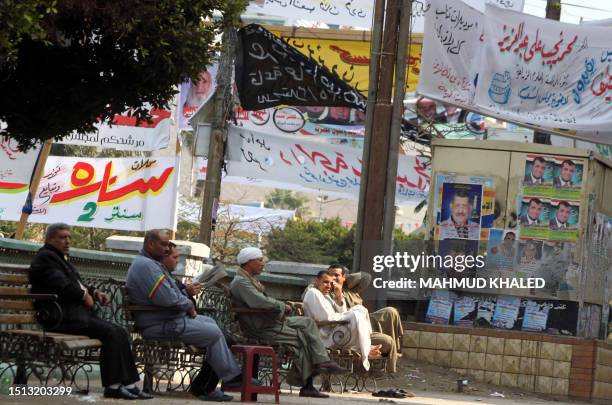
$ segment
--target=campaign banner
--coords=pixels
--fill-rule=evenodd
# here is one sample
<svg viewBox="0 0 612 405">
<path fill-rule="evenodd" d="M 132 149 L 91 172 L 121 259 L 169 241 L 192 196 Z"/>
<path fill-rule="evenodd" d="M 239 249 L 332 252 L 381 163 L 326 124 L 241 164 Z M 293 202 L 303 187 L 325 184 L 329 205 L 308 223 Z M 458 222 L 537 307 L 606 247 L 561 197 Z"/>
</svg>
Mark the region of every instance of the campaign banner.
<svg viewBox="0 0 612 405">
<path fill-rule="evenodd" d="M 298 34 L 287 35 L 287 31 L 273 31 L 272 32 L 284 39 L 293 47 L 303 54 L 316 60 L 330 69 L 334 69 L 343 80 L 366 96 L 368 89 L 370 56 L 371 44 L 369 40 L 343 40 L 316 38 L 307 38 Z M 407 65 L 406 76 L 406 92 L 415 92 L 420 74 L 422 43 L 413 43 L 408 46 L 406 60 Z"/>
<path fill-rule="evenodd" d="M 157 150 L 167 148 L 169 142 L 171 123 L 171 113 L 169 110 L 157 109 L 151 109 L 150 113 L 152 117 L 150 121 L 142 121 L 138 123 L 136 117 L 131 116 L 127 113 L 120 115 L 115 115 L 110 125 L 101 123 L 95 125 L 97 132 L 89 134 L 81 134 L 73 133 L 56 142 L 61 144 L 96 147 L 128 151 L 137 151 L 144 152 Z"/>
<path fill-rule="evenodd" d="M 198 82 L 192 82 L 191 79 L 181 83 L 179 87 L 179 102 L 176 111 L 178 129 L 188 131 L 193 130 L 189 122 L 192 117 L 199 109 L 203 105 L 210 101 L 216 89 L 216 77 L 218 70 L 218 64 L 214 64 L 198 75 Z"/>
<path fill-rule="evenodd" d="M 478 85 L 475 103 L 484 110 L 504 119 L 523 122 L 549 129 L 562 128 L 566 130 L 594 132 L 593 136 L 597 136 L 604 140 L 604 134 L 610 134 L 612 90 L 612 48 L 609 39 L 612 34 L 612 28 L 607 27 L 570 24 L 536 17 L 487 5 L 485 12 L 482 50 L 479 61 Z M 473 41 L 471 45 L 480 49 L 480 42 Z"/>
<path fill-rule="evenodd" d="M 277 136 L 230 126 L 228 140 L 228 157 L 227 170 L 228 176 L 246 177 L 295 184 L 311 189 L 345 193 L 358 196 L 360 186 L 362 149 L 305 140 L 301 137 L 289 136 Z M 421 201 L 427 198 L 430 179 L 430 169 L 425 159 L 415 155 L 399 155 L 396 195 L 396 201 Z"/>
<path fill-rule="evenodd" d="M 259 11 L 267 15 L 283 16 L 298 19 L 321 22 L 337 25 L 343 25 L 368 29 L 370 28 L 373 16 L 374 6 L 374 0 L 265 0 L 265 3 L 256 8 L 252 6 L 250 11 Z M 259 4 L 256 1 L 252 3 Z"/>
<path fill-rule="evenodd" d="M 0 220 L 10 220 L 14 221 L 19 219 L 21 215 L 21 210 L 26 200 L 32 175 L 41 149 L 40 144 L 24 153 L 18 149 L 18 142 L 12 138 L 2 136 L 0 139 Z"/>
<path fill-rule="evenodd" d="M 282 135 L 286 134 L 299 135 L 318 136 L 339 139 L 356 139 L 363 140 L 365 129 L 364 123 L 365 113 L 358 110 L 345 107 L 293 107 L 285 106 L 253 111 L 248 111 L 238 107 L 235 112 L 236 125 L 246 130 L 257 131 L 271 134 Z"/>
<path fill-rule="evenodd" d="M 425 13 L 425 29 L 423 39 L 421 74 L 417 90 L 419 94 L 452 104 L 467 106 L 473 106 L 476 89 L 476 79 L 480 62 L 480 54 L 481 50 L 480 39 L 483 32 L 482 24 L 484 20 L 484 14 L 460 1 L 452 0 L 429 0 L 429 7 Z"/>
<path fill-rule="evenodd" d="M 86 158 L 50 156 L 47 161 L 42 179 L 34 200 L 33 211 L 29 218 L 30 222 L 47 223 L 62 222 L 76 226 L 139 231 L 157 228 L 176 229 L 179 157 L 131 158 Z"/>
<path fill-rule="evenodd" d="M 366 104 L 364 96 L 345 82 L 332 70 L 318 64 L 318 62 L 306 56 L 258 24 L 251 24 L 238 31 L 239 40 L 236 62 L 236 84 L 242 108 L 249 110 L 259 110 L 279 105 L 330 106 L 345 106 L 365 110 Z"/>
</svg>

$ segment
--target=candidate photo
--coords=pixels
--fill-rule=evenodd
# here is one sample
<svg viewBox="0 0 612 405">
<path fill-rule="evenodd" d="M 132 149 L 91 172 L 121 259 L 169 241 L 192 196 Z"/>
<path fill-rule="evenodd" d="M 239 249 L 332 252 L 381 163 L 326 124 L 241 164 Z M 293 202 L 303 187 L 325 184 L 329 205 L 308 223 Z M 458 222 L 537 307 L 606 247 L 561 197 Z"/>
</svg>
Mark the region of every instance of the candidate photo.
<svg viewBox="0 0 612 405">
<path fill-rule="evenodd" d="M 558 158 L 554 166 L 554 172 L 553 185 L 557 188 L 562 188 L 581 187 L 582 181 L 583 165 L 570 159 L 566 159 L 561 161 Z"/>
<path fill-rule="evenodd" d="M 549 228 L 553 230 L 577 229 L 579 210 L 578 206 L 573 205 L 566 201 L 561 201 L 556 204 L 553 204 L 553 210 L 552 208 L 551 218 L 549 222 Z"/>
<path fill-rule="evenodd" d="M 525 173 L 523 181 L 523 184 L 531 186 L 538 185 L 551 185 L 550 172 L 551 167 L 549 163 L 544 157 L 540 156 L 536 156 L 531 160 L 527 158 L 525 166 Z"/>
<path fill-rule="evenodd" d="M 521 214 L 519 220 L 521 227 L 538 226 L 547 226 L 547 218 L 545 206 L 547 201 L 533 197 L 522 201 Z"/>
<path fill-rule="evenodd" d="M 461 239 L 478 240 L 480 237 L 480 223 L 482 191 L 482 185 L 474 184 L 466 184 L 444 183 L 442 193 L 441 222 L 439 223 L 440 231 L 440 239 Z"/>
</svg>

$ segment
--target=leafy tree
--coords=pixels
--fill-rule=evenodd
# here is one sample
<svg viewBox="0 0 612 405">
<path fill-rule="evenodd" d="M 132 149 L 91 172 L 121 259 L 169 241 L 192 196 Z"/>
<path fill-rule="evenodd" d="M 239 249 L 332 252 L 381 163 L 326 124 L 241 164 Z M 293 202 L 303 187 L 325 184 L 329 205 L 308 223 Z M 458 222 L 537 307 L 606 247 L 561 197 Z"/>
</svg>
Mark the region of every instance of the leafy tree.
<svg viewBox="0 0 612 405">
<path fill-rule="evenodd" d="M 282 189 L 276 189 L 265 195 L 265 206 L 271 208 L 291 210 L 295 210 L 298 217 L 303 217 L 310 214 L 310 210 L 307 205 L 309 200 L 307 196 L 301 193 L 295 193 L 291 191 Z"/>
<path fill-rule="evenodd" d="M 222 24 L 234 24 L 238 14 L 247 4 L 246 0 L 83 0 L 28 0 L 24 1 L 10 0 L 1 3 L 0 9 L 3 24 L 0 30 L 0 52 L 8 55 L 0 59 L 0 93 L 6 96 L 0 98 L 0 120 L 5 122 L 0 134 L 15 138 L 23 148 L 31 147 L 37 140 L 63 137 L 73 132 L 88 133 L 95 131 L 94 124 L 99 120 L 110 121 L 114 115 L 131 109 L 131 114 L 139 120 L 150 119 L 146 104 L 167 109 L 176 92 L 176 83 L 187 78 L 197 79 L 198 74 L 212 59 L 216 51 L 215 36 Z M 213 10 L 219 10 L 227 19 L 220 24 L 211 23 Z M 6 16 L 15 18 L 7 21 Z"/>
</svg>

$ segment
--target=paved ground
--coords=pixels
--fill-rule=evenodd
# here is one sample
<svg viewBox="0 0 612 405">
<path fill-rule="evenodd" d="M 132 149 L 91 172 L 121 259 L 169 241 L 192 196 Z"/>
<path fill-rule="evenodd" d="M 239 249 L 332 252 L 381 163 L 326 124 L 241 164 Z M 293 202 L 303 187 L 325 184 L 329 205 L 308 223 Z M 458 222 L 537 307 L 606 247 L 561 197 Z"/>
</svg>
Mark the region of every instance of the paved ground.
<svg viewBox="0 0 612 405">
<path fill-rule="evenodd" d="M 522 399 L 512 398 L 497 398 L 486 395 L 439 393 L 433 392 L 415 392 L 416 396 L 413 398 L 389 400 L 399 404 L 426 405 L 462 405 L 466 404 L 515 405 L 551 405 L 555 404 L 562 405 L 572 404 L 576 405 L 576 402 L 553 402 L 537 398 L 526 398 Z M 68 397 L 12 397 L 0 395 L 0 403 L 9 403 L 17 405 L 26 404 L 65 405 L 108 404 L 116 404 L 125 403 L 125 401 L 102 398 L 99 391 L 88 396 L 72 395 Z M 334 394 L 328 399 L 299 398 L 295 393 L 282 392 L 280 404 L 339 405 L 374 404 L 379 403 L 386 405 L 390 402 L 383 402 L 369 394 L 346 394 L 340 395 Z M 200 404 L 204 402 L 186 397 L 166 397 L 158 396 L 152 400 L 140 403 L 150 405 L 159 405 Z M 273 404 L 274 400 L 273 396 L 261 395 L 258 403 Z M 237 395 L 233 402 L 239 402 L 239 395 Z"/>
</svg>

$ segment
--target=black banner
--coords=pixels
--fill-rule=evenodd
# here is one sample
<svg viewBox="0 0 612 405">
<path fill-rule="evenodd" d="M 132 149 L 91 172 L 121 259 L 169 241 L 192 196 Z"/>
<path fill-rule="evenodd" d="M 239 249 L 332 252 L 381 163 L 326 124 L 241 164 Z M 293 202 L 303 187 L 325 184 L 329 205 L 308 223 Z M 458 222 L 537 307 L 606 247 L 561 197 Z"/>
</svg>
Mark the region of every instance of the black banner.
<svg viewBox="0 0 612 405">
<path fill-rule="evenodd" d="M 259 110 L 279 105 L 302 106 L 327 106 L 350 107 L 365 111 L 367 101 L 363 95 L 343 81 L 340 77 L 301 53 L 261 26 L 252 24 L 239 30 L 239 41 L 236 62 L 236 82 L 242 108 L 246 110 Z"/>
</svg>

